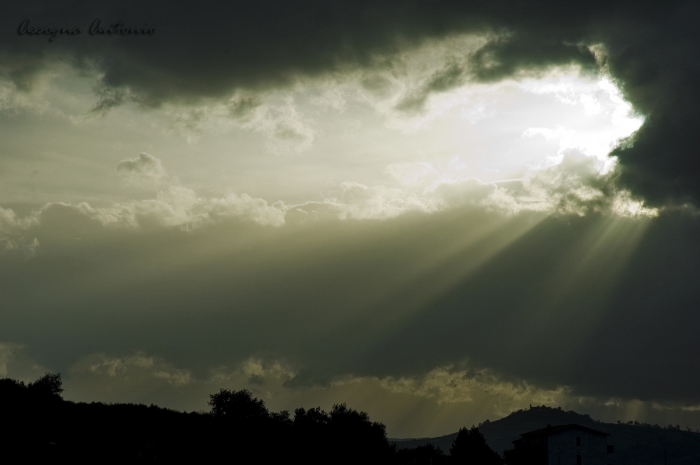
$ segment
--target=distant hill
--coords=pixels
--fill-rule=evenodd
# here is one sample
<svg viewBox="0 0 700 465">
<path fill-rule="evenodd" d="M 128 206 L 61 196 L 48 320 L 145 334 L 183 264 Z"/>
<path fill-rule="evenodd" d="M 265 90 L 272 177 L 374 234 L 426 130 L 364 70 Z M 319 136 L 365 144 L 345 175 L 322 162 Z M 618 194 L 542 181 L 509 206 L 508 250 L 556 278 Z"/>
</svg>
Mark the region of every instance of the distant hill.
<svg viewBox="0 0 700 465">
<path fill-rule="evenodd" d="M 512 441 L 519 438 L 520 434 L 550 425 L 577 424 L 609 433 L 608 444 L 614 445 L 615 451 L 611 463 L 618 465 L 664 465 L 664 449 L 666 453 L 666 464 L 671 465 L 700 464 L 700 433 L 643 424 L 624 424 L 604 423 L 593 419 L 588 415 L 543 406 L 517 411 L 502 419 L 492 422 L 486 421 L 478 426 L 490 447 L 500 454 L 505 450 L 512 448 Z M 448 453 L 457 432 L 449 435 L 433 438 L 407 439 L 390 439 L 399 449 L 415 447 L 429 442 Z"/>
</svg>

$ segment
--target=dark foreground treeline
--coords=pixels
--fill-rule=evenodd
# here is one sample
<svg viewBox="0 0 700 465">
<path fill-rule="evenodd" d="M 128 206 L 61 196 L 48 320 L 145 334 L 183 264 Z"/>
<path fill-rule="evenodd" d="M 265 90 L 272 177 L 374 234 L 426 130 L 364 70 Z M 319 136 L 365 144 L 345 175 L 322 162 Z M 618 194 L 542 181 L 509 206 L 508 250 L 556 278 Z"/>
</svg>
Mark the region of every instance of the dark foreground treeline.
<svg viewBox="0 0 700 465">
<path fill-rule="evenodd" d="M 275 413 L 267 410 L 262 400 L 254 399 L 248 390 L 238 391 L 223 390 L 210 396 L 211 411 L 207 413 L 184 413 L 153 406 L 127 404 L 77 403 L 63 400 L 60 374 L 47 374 L 29 385 L 10 379 L 0 379 L 0 417 L 3 433 L 0 437 L 0 449 L 7 463 L 65 460 L 72 463 L 119 463 L 142 462 L 181 463 L 237 463 L 278 464 L 301 461 L 306 464 L 392 464 L 421 465 L 462 464 L 496 465 L 501 463 L 500 457 L 489 448 L 476 428 L 461 430 L 448 455 L 430 445 L 398 451 L 388 442 L 384 424 L 370 420 L 367 414 L 347 407 L 343 404 L 333 406 L 329 413 L 317 408 L 296 410 L 292 416 L 286 411 Z"/>
</svg>

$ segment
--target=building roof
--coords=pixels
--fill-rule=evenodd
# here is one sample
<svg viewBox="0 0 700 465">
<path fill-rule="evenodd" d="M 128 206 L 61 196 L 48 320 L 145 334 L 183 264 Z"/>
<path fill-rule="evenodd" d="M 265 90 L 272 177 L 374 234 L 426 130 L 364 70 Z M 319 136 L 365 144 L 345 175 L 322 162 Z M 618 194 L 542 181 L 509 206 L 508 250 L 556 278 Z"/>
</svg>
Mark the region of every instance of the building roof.
<svg viewBox="0 0 700 465">
<path fill-rule="evenodd" d="M 565 431 L 572 429 L 576 429 L 588 432 L 589 433 L 605 436 L 609 436 L 609 434 L 596 430 L 576 424 L 567 424 L 569 425 L 564 425 L 548 426 L 545 428 L 540 429 L 521 434 L 520 436 L 524 437 L 537 436 L 547 436 Z"/>
</svg>

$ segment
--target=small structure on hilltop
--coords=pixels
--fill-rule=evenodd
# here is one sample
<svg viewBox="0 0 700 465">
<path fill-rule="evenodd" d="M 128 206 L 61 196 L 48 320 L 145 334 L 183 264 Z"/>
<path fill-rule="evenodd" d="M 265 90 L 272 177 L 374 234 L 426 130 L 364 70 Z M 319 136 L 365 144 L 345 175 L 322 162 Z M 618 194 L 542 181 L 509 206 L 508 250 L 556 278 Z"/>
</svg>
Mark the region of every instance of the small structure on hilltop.
<svg viewBox="0 0 700 465">
<path fill-rule="evenodd" d="M 610 465 L 613 446 L 607 444 L 607 433 L 599 431 L 576 424 L 551 426 L 521 434 L 521 438 L 513 441 L 514 448 L 504 452 L 506 462 L 510 465 Z"/>
</svg>

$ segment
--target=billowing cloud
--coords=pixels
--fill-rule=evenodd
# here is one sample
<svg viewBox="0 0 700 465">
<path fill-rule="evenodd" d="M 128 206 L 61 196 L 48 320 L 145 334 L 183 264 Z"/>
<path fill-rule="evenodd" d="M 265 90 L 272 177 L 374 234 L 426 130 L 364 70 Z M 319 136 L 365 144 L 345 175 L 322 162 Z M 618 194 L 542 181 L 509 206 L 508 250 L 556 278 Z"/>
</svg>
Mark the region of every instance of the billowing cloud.
<svg viewBox="0 0 700 465">
<path fill-rule="evenodd" d="M 302 151 L 310 146 L 314 139 L 314 132 L 309 123 L 296 109 L 291 99 L 286 99 L 283 104 L 274 106 L 270 105 L 262 105 L 250 110 L 245 110 L 245 105 L 234 110 L 234 115 L 239 117 L 236 112 L 244 111 L 243 121 L 243 127 L 257 131 L 264 135 L 266 139 L 266 146 L 269 151 L 276 154 Z M 249 117 L 245 113 L 250 113 Z"/>
<path fill-rule="evenodd" d="M 35 360 L 28 354 L 27 347 L 22 344 L 10 342 L 0 342 L 0 377 L 10 377 L 25 382 L 32 381 L 45 373 L 45 368 Z"/>
<path fill-rule="evenodd" d="M 441 206 L 438 202 L 397 188 L 391 188 L 384 186 L 377 186 L 369 187 L 355 182 L 345 182 L 340 185 L 341 194 L 337 197 L 332 197 L 326 200 L 324 204 L 334 207 L 338 210 L 338 214 L 341 219 L 382 219 L 395 217 L 410 211 L 430 212 L 438 210 Z"/>
<path fill-rule="evenodd" d="M 138 353 L 134 355 L 123 357 L 108 357 L 104 354 L 95 354 L 79 361 L 72 367 L 71 372 L 79 372 L 87 370 L 90 374 L 105 375 L 111 378 L 122 377 L 132 378 L 149 377 L 177 386 L 185 385 L 191 382 L 191 375 L 185 370 L 175 368 L 164 362 L 142 353 Z"/>
<path fill-rule="evenodd" d="M 468 202 L 446 209 L 385 216 L 379 221 L 337 218 L 337 211 L 317 221 L 298 222 L 287 219 L 282 227 L 260 221 L 204 221 L 184 230 L 180 219 L 154 224 L 114 226 L 99 220 L 109 209 L 54 204 L 45 208 L 25 234 L 37 237 L 42 249 L 28 262 L 0 262 L 3 299 L 7 306 L 32 310 L 8 314 L 0 338 L 24 343 L 28 355 L 66 376 L 67 395 L 86 400 L 161 402 L 173 407 L 203 409 L 207 396 L 221 387 L 252 387 L 276 409 L 323 402 L 363 402 L 360 393 L 383 392 L 384 406 L 364 404 L 377 417 L 400 424 L 399 410 L 416 402 L 444 414 L 443 403 L 463 404 L 459 411 L 478 422 L 532 403 L 568 402 L 585 397 L 584 408 L 614 399 L 697 406 L 697 383 L 685 354 L 695 345 L 694 288 L 689 284 L 700 260 L 694 255 L 694 219 L 669 213 L 650 220 L 605 215 L 591 211 L 582 217 L 569 214 L 545 220 L 546 213 L 523 209 L 516 216 Z M 672 296 L 676 306 L 661 314 L 653 310 Z M 459 363 L 466 357 L 475 363 L 466 373 Z M 482 399 L 491 399 L 481 408 L 472 407 Z M 658 338 L 659 333 L 674 334 L 673 339 Z M 375 211 L 364 200 L 359 207 Z M 445 424 L 458 427 L 455 418 Z"/>
<path fill-rule="evenodd" d="M 168 100 L 191 101 L 199 98 L 231 95 L 236 89 L 262 89 L 293 85 L 299 76 L 321 76 L 359 66 L 368 69 L 392 66 L 394 57 L 423 43 L 465 33 L 484 37 L 482 45 L 465 61 L 459 57 L 437 69 L 398 106 L 419 109 L 429 94 L 442 92 L 468 80 L 491 81 L 573 62 L 593 71 L 603 65 L 622 86 L 625 96 L 648 119 L 632 142 L 619 150 L 624 184 L 655 202 L 673 201 L 677 203 L 695 200 L 698 194 L 693 186 L 697 170 L 692 125 L 695 119 L 694 64 L 696 47 L 689 45 L 680 52 L 677 43 L 691 44 L 698 40 L 692 25 L 698 12 L 693 2 L 681 1 L 640 7 L 624 2 L 578 2 L 563 9 L 555 2 L 546 3 L 536 15 L 521 2 L 493 2 L 486 6 L 447 1 L 437 8 L 430 3 L 418 3 L 409 8 L 402 4 L 377 6 L 371 2 L 346 2 L 331 7 L 320 1 L 291 6 L 284 2 L 262 5 L 211 6 L 217 15 L 201 15 L 210 8 L 180 8 L 163 22 L 160 6 L 133 3 L 95 6 L 76 4 L 65 8 L 49 7 L 37 1 L 34 8 L 7 5 L 2 16 L 3 73 L 22 89 L 30 89 L 62 56 L 74 66 L 101 76 L 100 110 L 131 99 L 146 105 L 158 105 Z M 105 38 L 89 35 L 89 25 L 97 18 L 110 25 L 119 21 L 131 28 L 155 28 L 154 35 Z M 25 18 L 36 28 L 81 27 L 79 36 L 60 36 L 49 42 L 49 36 L 18 35 L 17 28 Z M 309 133 L 282 120 L 266 129 L 280 141 L 309 141 Z M 368 88 L 380 89 L 382 78 L 366 80 Z"/>
<path fill-rule="evenodd" d="M 136 157 L 124 159 L 117 164 L 117 173 L 123 176 L 127 183 L 138 185 L 149 185 L 157 186 L 167 181 L 168 175 L 166 171 L 162 165 L 161 160 L 147 153 L 143 152 Z"/>
</svg>

